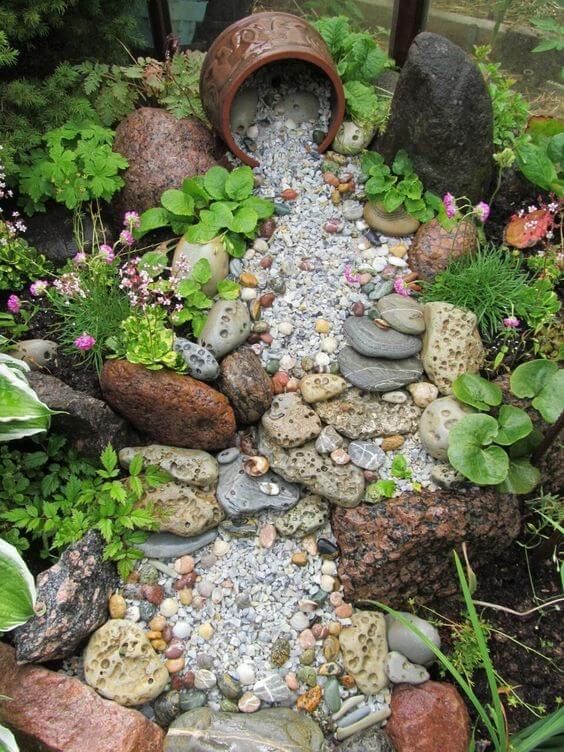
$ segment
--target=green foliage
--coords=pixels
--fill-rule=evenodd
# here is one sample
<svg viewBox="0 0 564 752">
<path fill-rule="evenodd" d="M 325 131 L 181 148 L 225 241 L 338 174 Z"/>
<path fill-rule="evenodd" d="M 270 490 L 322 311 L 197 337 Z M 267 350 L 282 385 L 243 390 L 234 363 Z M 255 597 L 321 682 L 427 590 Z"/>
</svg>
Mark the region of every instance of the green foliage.
<svg viewBox="0 0 564 752">
<path fill-rule="evenodd" d="M 338 72 L 343 82 L 345 93 L 347 110 L 350 117 L 360 125 L 381 128 L 385 123 L 389 110 L 390 98 L 378 95 L 374 86 L 375 81 L 386 68 L 393 67 L 393 62 L 379 46 L 371 34 L 367 32 L 357 32 L 352 30 L 348 19 L 342 15 L 319 18 L 314 24 L 326 43 L 336 64 Z"/>
<path fill-rule="evenodd" d="M 118 173 L 128 166 L 127 160 L 112 149 L 114 131 L 92 123 L 80 124 L 70 122 L 61 127 L 46 133 L 43 139 L 46 147 L 32 152 L 30 165 L 20 171 L 20 191 L 28 197 L 26 212 L 45 211 L 45 202 L 52 199 L 72 210 L 79 208 L 83 203 L 98 200 L 109 202 L 113 196 L 124 184 Z"/>
<path fill-rule="evenodd" d="M 400 454 L 396 454 L 392 460 L 391 469 L 391 475 L 396 478 L 401 479 L 410 479 L 412 476 L 412 472 L 408 465 L 407 459 L 404 455 Z"/>
<path fill-rule="evenodd" d="M 452 260 L 444 271 L 437 274 L 433 280 L 422 284 L 424 302 L 443 301 L 471 311 L 476 315 L 480 330 L 484 335 L 491 336 L 503 327 L 503 318 L 514 315 L 525 321 L 531 328 L 536 329 L 551 321 L 560 306 L 558 299 L 549 281 L 541 279 L 532 280 L 522 268 L 520 260 L 503 248 L 499 249 L 492 245 L 481 245 L 475 253 Z"/>
<path fill-rule="evenodd" d="M 0 442 L 10 441 L 31 436 L 48 430 L 50 423 L 50 417 L 53 413 L 45 404 L 40 401 L 37 395 L 27 382 L 26 374 L 31 368 L 24 362 L 4 353 L 0 353 Z"/>
<path fill-rule="evenodd" d="M 36 591 L 33 577 L 20 555 L 14 546 L 0 538 L 0 578 L 2 585 L 0 592 L 0 633 L 12 630 L 28 621 L 34 614 L 34 608 L 36 600 Z"/>
<path fill-rule="evenodd" d="M 512 393 L 519 398 L 532 398 L 532 406 L 539 411 L 544 420 L 549 423 L 555 423 L 564 409 L 564 370 L 558 367 L 556 362 L 540 359 L 524 363 L 517 367 L 510 377 L 510 385 Z"/>
<path fill-rule="evenodd" d="M 424 190 L 423 184 L 413 170 L 412 164 L 405 150 L 399 150 L 390 169 L 386 164 L 382 155 L 376 152 L 366 152 L 362 157 L 361 164 L 364 175 L 368 177 L 364 187 L 368 200 L 382 203 L 386 211 L 393 212 L 402 206 L 410 215 L 423 222 L 430 220 L 438 209 L 438 205 L 442 203 L 438 197 L 428 191 Z"/>
<path fill-rule="evenodd" d="M 19 747 L 14 736 L 11 731 L 4 726 L 0 725 L 0 752 L 19 752 Z"/>
<path fill-rule="evenodd" d="M 156 487 L 170 478 L 155 466 L 143 467 L 143 462 L 138 458 L 130 464 L 129 477 L 121 479 L 115 451 L 109 445 L 102 454 L 98 468 L 65 448 L 65 438 L 52 436 L 31 453 L 0 447 L 0 525 L 8 527 L 12 543 L 22 551 L 36 540 L 41 544 L 41 555 L 45 558 L 55 555 L 68 545 L 78 540 L 92 528 L 99 530 L 105 542 L 104 559 L 116 562 L 121 576 L 125 579 L 142 553 L 136 547 L 146 539 L 147 531 L 155 529 L 156 525 L 151 508 L 142 501 L 147 489 Z"/>
<path fill-rule="evenodd" d="M 174 331 L 167 326 L 167 318 L 166 311 L 161 308 L 149 307 L 145 311 L 136 310 L 121 323 L 121 332 L 117 337 L 110 340 L 110 344 L 114 350 L 113 357 L 125 358 L 131 363 L 143 365 L 150 370 L 158 370 L 165 368 L 181 371 L 185 370 L 186 366 L 180 355 L 173 350 L 174 340 Z"/>
<path fill-rule="evenodd" d="M 458 400 L 479 410 L 489 411 L 491 407 L 500 405 L 502 400 L 502 390 L 495 384 L 491 383 L 477 374 L 468 373 L 462 375 L 455 380 L 452 386 L 453 392 L 455 396 Z"/>
<path fill-rule="evenodd" d="M 564 51 L 564 25 L 560 24 L 557 19 L 550 17 L 544 18 L 533 18 L 530 22 L 533 27 L 541 32 L 542 40 L 531 52 L 538 53 L 552 51 L 560 52 Z"/>
<path fill-rule="evenodd" d="M 247 240 L 255 239 L 260 221 L 273 215 L 274 209 L 272 202 L 253 195 L 254 180 L 251 167 L 237 167 L 230 173 L 224 167 L 214 166 L 205 175 L 186 179 L 180 189 L 170 189 L 164 192 L 161 198 L 162 208 L 149 209 L 141 215 L 141 227 L 135 232 L 138 239 L 151 230 L 163 227 L 171 227 L 174 232 L 184 236 L 188 242 L 205 244 L 218 236 L 222 237 L 226 249 L 232 256 L 239 257 L 244 256 Z"/>
<path fill-rule="evenodd" d="M 520 170 L 530 182 L 546 191 L 552 191 L 559 197 L 564 196 L 564 120 L 556 118 L 538 116 L 530 119 L 526 133 L 526 137 L 516 146 L 516 164 Z"/>
<path fill-rule="evenodd" d="M 0 68 L 15 65 L 18 58 L 18 51 L 11 48 L 6 35 L 4 31 L 0 31 Z"/>
<path fill-rule="evenodd" d="M 29 245 L 25 239 L 10 232 L 6 223 L 0 219 L 0 290 L 13 291 L 21 290 L 28 282 L 47 275 L 51 269 L 51 264 L 36 249 Z"/>
<path fill-rule="evenodd" d="M 554 540 L 552 559 L 556 566 L 559 575 L 562 588 L 564 591 L 564 558 L 562 548 L 559 544 L 561 538 L 564 534 L 564 510 L 561 496 L 545 493 L 541 493 L 538 497 L 525 501 L 526 506 L 530 513 L 527 517 L 525 528 L 528 537 L 522 545 L 528 552 L 544 544 L 545 541 Z"/>
<path fill-rule="evenodd" d="M 365 503 L 375 503 L 380 501 L 384 498 L 393 498 L 396 488 L 396 482 L 392 479 L 381 479 L 368 485 L 365 490 Z"/>
</svg>

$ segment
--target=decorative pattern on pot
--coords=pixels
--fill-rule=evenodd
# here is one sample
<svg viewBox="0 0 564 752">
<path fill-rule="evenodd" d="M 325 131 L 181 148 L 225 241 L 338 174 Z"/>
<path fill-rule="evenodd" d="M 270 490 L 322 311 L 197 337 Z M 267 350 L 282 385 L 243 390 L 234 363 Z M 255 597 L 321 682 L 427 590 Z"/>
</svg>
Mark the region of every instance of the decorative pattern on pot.
<svg viewBox="0 0 564 752">
<path fill-rule="evenodd" d="M 344 117 L 345 107 L 344 93 L 341 81 L 327 46 L 316 30 L 303 19 L 291 14 L 275 12 L 264 12 L 251 15 L 236 22 L 223 31 L 212 44 L 205 58 L 201 73 L 200 86 L 201 97 L 207 116 L 230 150 L 245 163 L 255 167 L 259 165 L 258 161 L 238 147 L 231 132 L 230 114 L 234 99 L 243 83 L 258 69 L 267 64 L 283 60 L 302 60 L 320 69 L 328 78 L 332 86 L 332 117 L 326 137 L 318 147 L 320 152 L 325 151 L 332 142 Z"/>
</svg>

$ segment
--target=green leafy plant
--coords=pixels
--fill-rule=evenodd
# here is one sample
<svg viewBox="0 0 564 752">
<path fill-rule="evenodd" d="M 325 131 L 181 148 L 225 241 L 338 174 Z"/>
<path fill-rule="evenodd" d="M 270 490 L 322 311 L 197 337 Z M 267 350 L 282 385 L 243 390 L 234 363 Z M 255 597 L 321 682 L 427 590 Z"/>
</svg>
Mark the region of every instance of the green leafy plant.
<svg viewBox="0 0 564 752">
<path fill-rule="evenodd" d="M 412 216 L 423 222 L 430 220 L 440 208 L 442 204 L 441 200 L 429 191 L 425 191 L 423 184 L 415 173 L 410 159 L 404 150 L 399 150 L 390 169 L 386 164 L 383 157 L 376 152 L 366 152 L 362 157 L 361 164 L 363 173 L 368 178 L 365 184 L 366 195 L 369 200 L 382 203 L 386 211 L 392 212 L 402 207 Z"/>
<path fill-rule="evenodd" d="M 561 306 L 549 281 L 544 279 L 533 279 L 522 269 L 520 260 L 503 248 L 499 249 L 492 245 L 481 244 L 475 253 L 452 260 L 444 271 L 438 273 L 432 281 L 422 283 L 424 302 L 441 301 L 472 311 L 476 315 L 479 329 L 483 335 L 491 336 L 503 327 L 503 319 L 514 315 L 522 319 L 533 329 L 540 327 L 551 320 Z"/>
<path fill-rule="evenodd" d="M 25 239 L 11 231 L 9 227 L 5 221 L 0 220 L 0 290 L 13 291 L 21 290 L 27 283 L 50 272 L 51 265 L 42 254 L 28 244 Z"/>
<path fill-rule="evenodd" d="M 351 29 L 349 20 L 343 14 L 335 17 L 321 17 L 314 24 L 326 43 L 337 66 L 338 72 L 343 82 L 347 109 L 350 117 L 360 125 L 381 128 L 387 120 L 391 98 L 377 93 L 374 83 L 380 74 L 387 68 L 393 67 L 394 63 L 379 46 L 370 33 Z"/>
<path fill-rule="evenodd" d="M 370 503 L 375 503 L 380 501 L 384 498 L 391 498 L 394 496 L 396 489 L 396 482 L 392 479 L 381 479 L 372 483 L 371 483 L 366 487 L 365 494 L 365 502 Z"/>
<path fill-rule="evenodd" d="M 189 243 L 206 243 L 217 237 L 221 237 L 226 249 L 232 256 L 242 257 L 246 250 L 246 242 L 256 237 L 259 221 L 270 217 L 274 212 L 274 203 L 253 195 L 254 179 L 252 169 L 247 166 L 237 168 L 230 172 L 220 166 L 214 166 L 205 175 L 186 179 L 180 189 L 170 189 L 164 192 L 161 198 L 162 208 L 149 209 L 141 215 L 141 226 L 136 232 L 138 239 L 151 230 L 170 226 L 174 232 L 185 237 Z"/>
<path fill-rule="evenodd" d="M 408 465 L 407 459 L 404 455 L 400 454 L 396 454 L 392 460 L 391 469 L 391 475 L 396 478 L 401 479 L 410 479 L 413 474 L 411 470 Z"/>
<path fill-rule="evenodd" d="M 50 423 L 50 416 L 54 413 L 45 404 L 40 401 L 37 395 L 27 382 L 26 373 L 31 370 L 26 363 L 5 353 L 0 353 L 0 442 L 13 440 L 28 437 L 48 430 Z"/>
<path fill-rule="evenodd" d="M 19 748 L 16 741 L 14 736 L 10 730 L 5 727 L 0 726 L 0 752 L 19 752 Z M 0 697 L 0 702 L 2 699 Z"/>
<path fill-rule="evenodd" d="M 564 25 L 560 24 L 556 18 L 550 17 L 540 18 L 531 18 L 530 22 L 533 27 L 541 32 L 542 40 L 531 52 L 537 53 L 551 51 L 562 52 L 564 49 Z"/>
<path fill-rule="evenodd" d="M 524 363 L 517 367 L 510 377 L 510 385 L 512 393 L 519 398 L 532 398 L 532 405 L 547 423 L 556 423 L 564 407 L 564 370 L 558 367 L 555 362 L 541 359 Z"/>
<path fill-rule="evenodd" d="M 26 209 L 28 213 L 45 210 L 45 203 L 51 198 L 72 210 L 78 209 L 86 202 L 102 200 L 109 202 L 113 196 L 124 184 L 118 172 L 128 166 L 127 159 L 111 149 L 115 133 L 94 123 L 81 124 L 70 122 L 61 127 L 46 133 L 43 139 L 45 147 L 32 152 L 31 163 L 20 171 L 20 191 L 27 198 Z"/>
<path fill-rule="evenodd" d="M 35 613 L 34 609 L 37 595 L 33 577 L 16 548 L 0 537 L 0 576 L 2 583 L 2 588 L 0 594 L 0 633 L 12 630 L 28 621 Z"/>
<path fill-rule="evenodd" d="M 550 117 L 537 116 L 530 119 L 526 131 L 526 137 L 516 146 L 516 164 L 520 170 L 530 182 L 546 191 L 552 191 L 559 197 L 564 196 L 564 120 Z"/>
<path fill-rule="evenodd" d="M 114 350 L 112 357 L 125 358 L 131 363 L 143 365 L 150 370 L 158 370 L 166 368 L 182 372 L 186 369 L 186 365 L 178 352 L 174 351 L 174 331 L 167 324 L 167 312 L 161 308 L 151 307 L 143 311 L 136 311 L 127 317 L 121 324 L 121 333 L 115 338 L 110 338 L 110 345 Z"/>
<path fill-rule="evenodd" d="M 525 504 L 529 514 L 526 519 L 525 528 L 527 535 L 526 539 L 521 544 L 527 553 L 532 552 L 548 543 L 552 548 L 552 559 L 559 575 L 561 587 L 564 592 L 564 560 L 561 543 L 564 532 L 564 510 L 561 497 L 555 494 L 541 493 L 538 497 L 526 500 Z M 537 598 L 533 583 L 531 578 L 531 584 L 535 598 Z"/>
</svg>

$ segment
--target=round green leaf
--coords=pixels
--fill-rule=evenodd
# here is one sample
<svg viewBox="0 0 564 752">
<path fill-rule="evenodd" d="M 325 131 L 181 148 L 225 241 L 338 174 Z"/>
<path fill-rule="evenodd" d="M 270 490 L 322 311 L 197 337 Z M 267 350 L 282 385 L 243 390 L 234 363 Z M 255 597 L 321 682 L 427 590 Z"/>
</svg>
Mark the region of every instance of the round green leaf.
<svg viewBox="0 0 564 752">
<path fill-rule="evenodd" d="M 140 227 L 134 231 L 135 238 L 140 238 L 146 233 L 155 229 L 167 226 L 169 223 L 169 216 L 166 209 L 159 207 L 149 209 L 141 214 L 140 221 Z"/>
<path fill-rule="evenodd" d="M 544 420 L 548 423 L 555 423 L 564 409 L 564 370 L 560 369 L 549 377 L 544 386 L 532 402 L 532 406 L 539 411 Z"/>
<path fill-rule="evenodd" d="M 539 470 L 532 465 L 527 458 L 510 459 L 507 476 L 503 482 L 498 485 L 498 490 L 502 493 L 527 494 L 531 492 L 539 483 L 541 478 Z"/>
<path fill-rule="evenodd" d="M 204 177 L 204 186 L 206 190 L 212 198 L 219 200 L 226 198 L 226 184 L 229 174 L 225 168 L 218 166 L 214 166 L 208 170 Z"/>
<path fill-rule="evenodd" d="M 536 396 L 542 389 L 550 377 L 557 372 L 558 366 L 552 361 L 541 359 L 537 359 L 519 365 L 511 375 L 510 380 L 510 384 L 511 392 L 519 398 L 531 398 Z"/>
<path fill-rule="evenodd" d="M 479 410 L 487 411 L 492 407 L 501 404 L 502 398 L 502 392 L 500 388 L 477 374 L 470 373 L 466 373 L 457 377 L 452 385 L 453 392 L 457 399 Z"/>
<path fill-rule="evenodd" d="M 251 233 L 255 230 L 258 220 L 257 214 L 253 209 L 246 207 L 241 207 L 235 212 L 231 221 L 228 226 L 232 232 L 246 234 Z"/>
<path fill-rule="evenodd" d="M 164 192 L 161 197 L 162 206 L 170 212 L 180 217 L 191 217 L 194 213 L 194 200 L 191 196 L 180 190 L 176 189 L 169 189 Z"/>
<path fill-rule="evenodd" d="M 500 409 L 498 417 L 499 428 L 497 436 L 495 438 L 495 443 L 503 445 L 511 445 L 530 434 L 533 428 L 532 421 L 525 411 L 519 408 L 509 405 L 503 405 Z"/>
<path fill-rule="evenodd" d="M 506 477 L 509 463 L 509 459 L 505 451 L 500 446 L 489 446 L 498 433 L 498 423 L 492 416 L 480 414 L 467 415 L 459 421 L 450 429 L 449 436 L 448 458 L 451 465 L 472 482 L 478 485 L 496 485 L 502 482 Z"/>
<path fill-rule="evenodd" d="M 185 237 L 190 243 L 203 244 L 210 242 L 218 233 L 217 229 L 204 223 L 200 222 L 189 227 L 185 233 Z"/>
<path fill-rule="evenodd" d="M 251 195 L 254 187 L 254 176 L 251 168 L 247 166 L 239 167 L 229 173 L 225 183 L 225 191 L 228 197 L 236 201 L 242 201 Z"/>
</svg>

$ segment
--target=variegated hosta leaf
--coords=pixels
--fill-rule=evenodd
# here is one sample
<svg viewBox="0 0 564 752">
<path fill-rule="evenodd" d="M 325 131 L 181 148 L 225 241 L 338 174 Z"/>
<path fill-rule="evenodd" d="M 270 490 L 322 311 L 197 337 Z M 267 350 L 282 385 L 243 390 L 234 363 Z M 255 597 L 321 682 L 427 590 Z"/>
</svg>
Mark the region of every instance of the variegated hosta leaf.
<svg viewBox="0 0 564 752">
<path fill-rule="evenodd" d="M 27 566 L 14 546 L 0 538 L 0 632 L 9 631 L 23 624 L 34 615 L 34 607 L 36 599 L 36 590 L 34 580 Z"/>
</svg>

